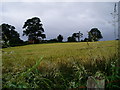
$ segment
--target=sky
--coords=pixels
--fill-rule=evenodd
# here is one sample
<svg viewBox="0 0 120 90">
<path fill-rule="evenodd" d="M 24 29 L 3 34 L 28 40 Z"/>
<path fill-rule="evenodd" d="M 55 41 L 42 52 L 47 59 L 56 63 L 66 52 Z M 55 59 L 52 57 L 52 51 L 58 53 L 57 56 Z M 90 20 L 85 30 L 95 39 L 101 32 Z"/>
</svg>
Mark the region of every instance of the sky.
<svg viewBox="0 0 120 90">
<path fill-rule="evenodd" d="M 98 28 L 101 32 L 103 36 L 102 42 L 103 41 L 110 40 L 114 40 L 115 38 L 114 31 L 114 27 L 112 24 L 113 18 L 111 14 L 109 13 L 113 13 L 114 9 L 114 6 L 115 2 L 2 2 L 2 5 L 0 5 L 0 8 L 2 8 L 0 11 L 2 17 L 1 18 L 0 24 L 5 23 L 15 26 L 16 29 L 15 30 L 19 32 L 22 40 L 27 40 L 27 38 L 26 36 L 22 36 L 23 32 L 23 26 L 25 21 L 34 17 L 39 17 L 43 26 L 47 38 L 46 38 L 47 40 L 50 39 L 56 38 L 59 34 L 63 35 L 64 39 L 64 41 L 66 41 L 68 36 L 70 36 L 74 33 L 80 32 L 83 33 L 83 39 L 87 37 L 87 32 L 91 30 L 93 28 Z M 116 32 L 117 34 L 117 30 L 116 28 Z"/>
</svg>

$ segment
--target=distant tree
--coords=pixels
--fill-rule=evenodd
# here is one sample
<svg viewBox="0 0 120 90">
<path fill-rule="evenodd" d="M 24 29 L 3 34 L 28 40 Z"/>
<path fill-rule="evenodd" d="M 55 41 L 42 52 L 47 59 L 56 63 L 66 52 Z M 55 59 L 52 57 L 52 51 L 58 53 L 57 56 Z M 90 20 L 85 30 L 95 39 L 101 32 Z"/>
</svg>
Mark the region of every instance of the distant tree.
<svg viewBox="0 0 120 90">
<path fill-rule="evenodd" d="M 77 33 L 73 33 L 72 36 L 73 37 L 76 39 L 77 37 L 78 39 Z"/>
<path fill-rule="evenodd" d="M 97 41 L 101 39 L 102 38 L 103 38 L 101 33 L 99 29 L 98 31 L 98 28 L 92 28 L 88 33 L 88 37 L 89 41 Z"/>
<path fill-rule="evenodd" d="M 23 43 L 23 42 L 20 38 L 19 34 L 16 30 L 15 32 L 15 27 L 11 25 L 7 24 L 3 23 L 5 24 L 0 25 L 0 26 L 2 29 L 2 39 L 3 43 L 2 41 L 3 47 L 14 46 L 18 45 L 19 44 Z"/>
<path fill-rule="evenodd" d="M 78 38 L 78 42 L 79 42 L 81 37 L 83 37 L 83 35 L 84 34 L 80 33 L 80 30 L 79 33 L 73 33 L 73 35 L 72 36 L 76 38 Z"/>
<path fill-rule="evenodd" d="M 59 41 L 55 38 L 56 39 L 51 39 L 46 42 L 50 43 L 54 43 Z"/>
<path fill-rule="evenodd" d="M 71 37 L 66 38 L 68 39 L 68 42 L 76 42 L 75 36 L 74 38 L 73 36 Z"/>
<path fill-rule="evenodd" d="M 43 34 L 44 30 L 42 26 L 44 25 L 41 24 L 41 20 L 37 17 L 33 17 L 32 19 L 28 19 L 25 23 L 23 27 L 23 29 L 25 29 L 23 32 L 23 37 L 24 35 L 28 36 L 28 40 L 30 41 L 31 40 L 35 41 L 38 40 L 36 41 L 46 38 L 46 36 L 47 35 Z"/>
<path fill-rule="evenodd" d="M 81 40 L 81 42 L 84 42 L 84 40 Z"/>
<path fill-rule="evenodd" d="M 57 37 L 58 41 L 58 42 L 62 42 L 63 38 L 63 37 L 64 36 L 60 35 Z"/>
<path fill-rule="evenodd" d="M 84 42 L 88 42 L 89 41 L 87 37 L 86 39 L 85 37 Z"/>
<path fill-rule="evenodd" d="M 120 39 L 115 39 L 118 40 Z"/>
</svg>

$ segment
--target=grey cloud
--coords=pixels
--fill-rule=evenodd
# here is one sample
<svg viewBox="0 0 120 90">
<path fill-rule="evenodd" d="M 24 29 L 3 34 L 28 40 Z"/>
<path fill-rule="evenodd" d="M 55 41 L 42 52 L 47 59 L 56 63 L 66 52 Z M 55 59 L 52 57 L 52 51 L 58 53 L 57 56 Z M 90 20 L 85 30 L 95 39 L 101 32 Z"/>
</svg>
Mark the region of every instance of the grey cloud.
<svg viewBox="0 0 120 90">
<path fill-rule="evenodd" d="M 22 36 L 22 27 L 24 23 L 26 20 L 35 16 L 39 17 L 41 20 L 45 29 L 45 32 L 47 36 L 47 39 L 53 38 L 57 37 L 58 34 L 62 34 L 64 36 L 64 40 L 67 40 L 67 37 L 71 35 L 73 34 L 71 33 L 78 32 L 79 30 L 84 34 L 84 38 L 87 37 L 87 31 L 89 31 L 92 27 L 96 27 L 100 29 L 104 36 L 104 40 L 112 40 L 114 39 L 112 31 L 113 31 L 113 27 L 111 23 L 109 23 L 112 19 L 112 15 L 111 17 L 110 13 L 113 12 L 114 3 L 104 2 L 105 3 L 101 3 L 95 2 L 97 3 L 89 2 L 90 3 L 82 2 L 77 3 L 73 2 L 64 2 L 58 3 L 48 2 L 44 3 L 40 2 L 25 2 L 8 3 L 10 2 L 6 3 L 3 3 L 2 15 L 3 21 L 1 23 L 5 22 L 15 26 L 17 31 L 20 33 L 22 39 L 27 39 L 27 38 Z M 110 32 L 109 33 L 109 34 L 106 33 Z"/>
</svg>

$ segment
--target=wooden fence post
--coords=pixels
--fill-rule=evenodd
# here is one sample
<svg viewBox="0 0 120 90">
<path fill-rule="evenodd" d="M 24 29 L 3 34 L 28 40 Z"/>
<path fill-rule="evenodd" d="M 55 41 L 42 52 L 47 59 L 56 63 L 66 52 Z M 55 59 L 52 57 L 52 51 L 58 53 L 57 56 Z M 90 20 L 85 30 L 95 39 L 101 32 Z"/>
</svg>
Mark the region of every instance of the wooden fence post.
<svg viewBox="0 0 120 90">
<path fill-rule="evenodd" d="M 89 89 L 95 89 L 93 88 L 98 89 L 104 89 L 105 87 L 105 79 L 101 79 L 93 77 L 94 76 L 89 76 L 87 82 L 87 86 L 85 86 Z"/>
</svg>

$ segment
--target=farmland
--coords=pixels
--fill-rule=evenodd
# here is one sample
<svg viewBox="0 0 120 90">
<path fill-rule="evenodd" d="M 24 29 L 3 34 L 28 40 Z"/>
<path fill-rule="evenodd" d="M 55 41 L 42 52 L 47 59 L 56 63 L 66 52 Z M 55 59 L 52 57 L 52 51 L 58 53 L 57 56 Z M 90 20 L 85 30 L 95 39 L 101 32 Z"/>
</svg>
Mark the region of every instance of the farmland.
<svg viewBox="0 0 120 90">
<path fill-rule="evenodd" d="M 28 45 L 24 46 L 12 47 L 2 49 L 2 62 L 3 82 L 4 80 L 3 86 L 6 87 L 17 87 L 20 85 L 26 87 L 40 88 L 40 85 L 36 84 L 36 86 L 31 86 L 34 84 L 32 83 L 30 85 L 29 81 L 21 81 L 25 83 L 22 85 L 18 83 L 19 79 L 18 81 L 11 79 L 9 83 L 7 78 L 16 78 L 20 76 L 16 74 L 19 73 L 25 72 L 29 69 L 36 65 L 36 67 L 38 71 L 42 76 L 40 76 L 48 79 L 48 77 L 50 81 L 54 82 L 54 85 L 52 86 L 49 84 L 47 84 L 48 87 L 42 83 L 43 87 L 48 89 L 53 87 L 56 88 L 67 88 L 77 87 L 85 83 L 80 84 L 82 83 L 77 82 L 80 78 L 81 77 L 82 77 L 83 80 L 85 78 L 81 74 L 94 75 L 97 71 L 100 71 L 106 74 L 105 71 L 108 70 L 109 66 L 109 65 L 105 63 L 108 62 L 111 60 L 113 60 L 113 57 L 115 57 L 115 53 L 116 53 L 115 49 L 117 46 L 117 41 L 101 41 L 97 42 L 86 42 L 66 43 L 56 43 L 36 44 Z M 55 76 L 59 72 L 59 70 L 65 81 L 66 85 L 67 86 L 64 86 L 65 84 L 62 86 L 57 82 L 51 80 L 54 80 L 50 78 L 55 78 L 58 76 Z M 83 66 L 84 68 L 83 73 L 79 74 L 81 70 L 80 67 Z M 78 75 L 77 81 L 75 81 L 76 77 L 75 79 L 74 73 L 76 76 L 76 73 L 82 76 L 79 76 Z M 76 86 L 72 86 L 70 83 L 70 82 L 74 82 L 77 83 Z M 33 68 L 32 70 L 30 70 L 26 73 L 34 72 Z M 25 74 L 23 78 L 27 76 L 27 74 Z M 13 82 L 18 82 L 16 83 L 18 84 L 13 84 Z M 69 76 L 71 73 L 73 76 L 73 79 L 72 76 Z M 39 75 L 37 73 L 36 77 L 41 75 Z M 71 78 L 68 79 L 68 77 L 72 77 Z M 40 59 L 40 63 L 38 63 L 39 61 Z M 31 81 L 34 81 L 35 84 L 35 81 L 33 80 Z M 107 68 L 107 69 L 104 68 L 108 67 Z M 52 76 L 51 74 L 52 72 Z"/>
<path fill-rule="evenodd" d="M 28 45 L 26 46 L 14 47 L 3 49 L 3 63 L 4 67 L 9 67 L 10 62 L 13 68 L 13 66 L 25 65 L 25 66 L 29 64 L 33 64 L 34 66 L 34 62 L 40 58 L 40 57 L 44 57 L 42 61 L 51 62 L 59 60 L 61 60 L 65 61 L 70 58 L 73 58 L 77 60 L 83 59 L 86 60 L 86 58 L 90 58 L 92 53 L 92 57 L 98 57 L 96 56 L 102 57 L 104 57 L 103 56 L 107 58 L 107 57 L 112 56 L 115 52 L 115 45 L 114 41 L 109 41 L 103 42 L 105 41 L 102 41 L 98 42 L 90 42 L 88 47 L 87 42 L 79 43 L 60 43 L 44 44 Z"/>
</svg>

